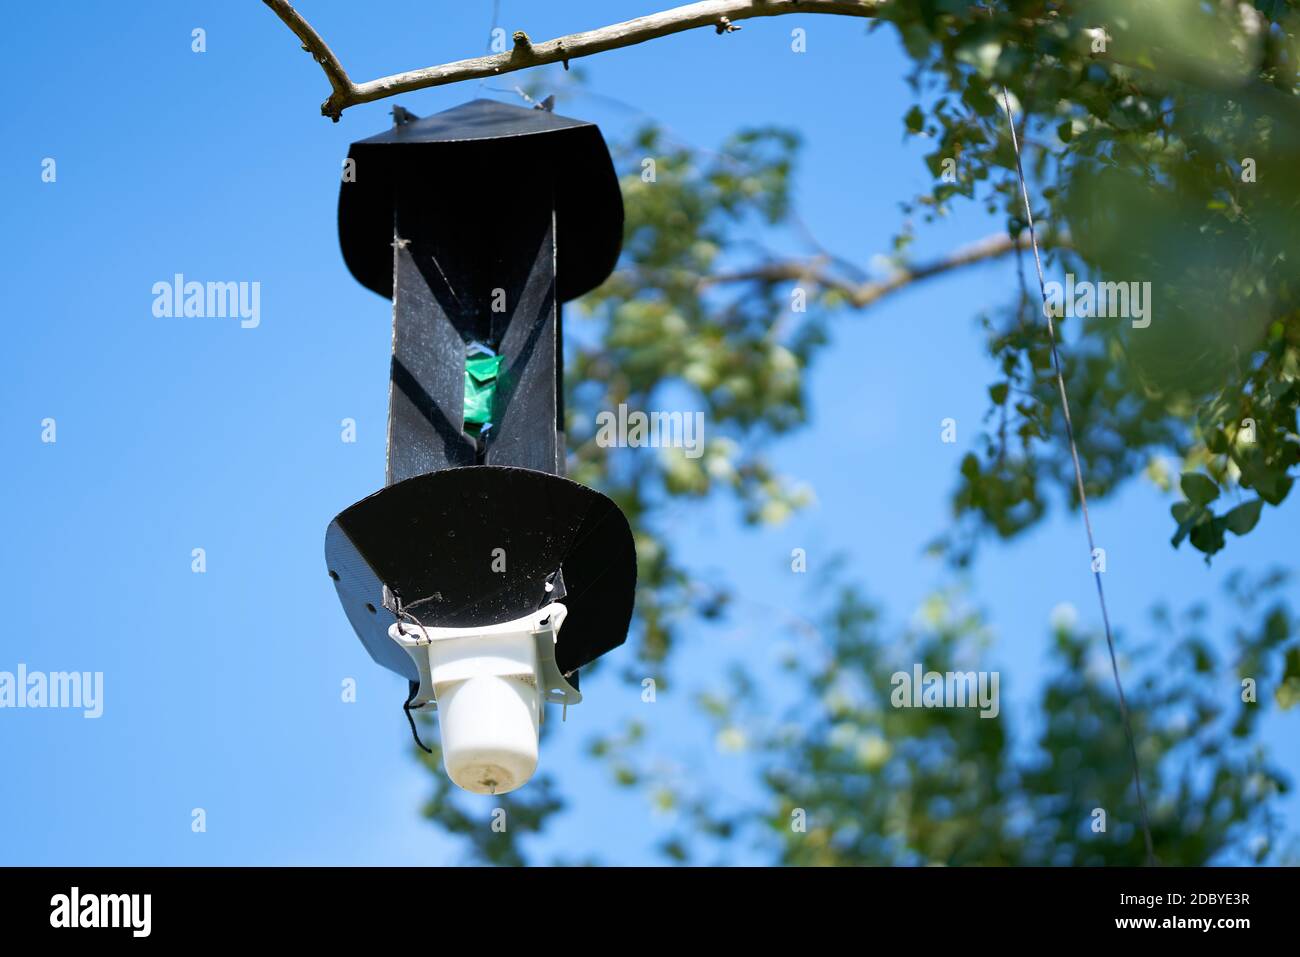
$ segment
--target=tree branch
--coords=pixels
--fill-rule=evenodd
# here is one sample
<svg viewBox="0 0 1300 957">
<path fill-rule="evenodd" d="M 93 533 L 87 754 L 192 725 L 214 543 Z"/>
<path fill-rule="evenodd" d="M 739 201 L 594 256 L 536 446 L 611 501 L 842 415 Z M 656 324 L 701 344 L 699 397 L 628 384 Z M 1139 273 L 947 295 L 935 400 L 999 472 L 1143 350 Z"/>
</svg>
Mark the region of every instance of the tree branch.
<svg viewBox="0 0 1300 957">
<path fill-rule="evenodd" d="M 349 78 L 335 54 L 305 19 L 285 0 L 263 0 L 301 41 L 303 50 L 311 54 L 321 66 L 332 87 L 332 95 L 322 104 L 321 112 L 337 122 L 343 110 L 353 103 L 357 88 Z"/>
<path fill-rule="evenodd" d="M 1023 232 L 1017 240 L 1005 233 L 998 233 L 961 248 L 942 258 L 916 266 L 902 269 L 884 280 L 857 283 L 846 280 L 830 272 L 828 257 L 820 256 L 805 260 L 776 261 L 747 270 L 705 277 L 700 280 L 703 287 L 744 282 L 757 282 L 767 284 L 786 282 L 808 283 L 820 288 L 837 292 L 844 296 L 853 308 L 862 309 L 917 282 L 964 267 L 996 259 L 1016 250 L 1029 248 L 1028 236 Z M 1069 248 L 1068 236 L 1039 237 L 1042 245 L 1058 248 Z"/>
<path fill-rule="evenodd" d="M 323 68 L 334 90 L 322 106 L 322 113 L 336 121 L 346 108 L 410 91 L 500 75 L 537 66 L 576 59 L 702 27 L 713 27 L 719 34 L 737 31 L 736 21 L 790 14 L 823 14 L 872 18 L 891 0 L 704 0 L 593 30 L 534 44 L 522 30 L 514 34 L 515 45 L 511 51 L 423 68 L 357 84 L 350 81 L 337 58 L 310 25 L 284 0 L 263 0 L 292 31 Z"/>
</svg>

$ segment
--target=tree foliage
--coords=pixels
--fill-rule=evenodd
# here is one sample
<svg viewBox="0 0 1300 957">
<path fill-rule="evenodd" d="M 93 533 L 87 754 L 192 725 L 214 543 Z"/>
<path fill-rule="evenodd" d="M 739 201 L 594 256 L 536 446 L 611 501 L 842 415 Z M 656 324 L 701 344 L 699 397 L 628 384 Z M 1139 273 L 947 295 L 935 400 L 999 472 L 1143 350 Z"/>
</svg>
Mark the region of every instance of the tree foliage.
<svg viewBox="0 0 1300 957">
<path fill-rule="evenodd" d="M 1001 99 L 1004 86 L 1019 134 L 1048 271 L 1098 282 L 1149 283 L 1152 320 L 1146 327 L 1122 317 L 1059 316 L 1066 380 L 1089 499 L 1103 500 L 1143 473 L 1171 493 L 1170 544 L 1216 555 L 1272 515 L 1289 494 L 1300 455 L 1300 301 L 1296 282 L 1300 108 L 1296 95 L 1300 17 L 1291 2 L 1083 2 L 916 0 L 889 5 L 877 28 L 894 31 L 911 60 L 915 101 L 903 111 L 902 130 L 927 142 L 933 189 L 906 200 L 891 257 L 904 270 L 915 231 L 965 201 L 980 204 L 1018 238 L 1027 228 Z M 844 289 L 866 273 L 808 238 L 791 201 L 800 139 L 781 128 L 739 131 L 714 152 L 686 145 L 653 121 L 615 148 L 628 220 L 618 271 L 569 318 L 568 423 L 572 477 L 610 493 L 633 522 L 640 565 L 631 682 L 667 667 L 677 636 L 697 622 L 728 616 L 734 596 L 694 577 L 672 550 L 671 505 L 733 497 L 750 523 L 779 522 L 809 499 L 797 476 L 781 476 L 767 460 L 773 442 L 807 424 L 806 387 L 834 325 L 857 307 Z M 1052 668 L 1030 714 L 973 720 L 969 712 L 888 707 L 890 675 L 911 660 L 944 671 L 987 655 L 987 624 L 960 593 L 937 593 L 904 635 L 887 635 L 877 609 L 846 580 L 807 633 L 818 653 L 790 662 L 784 681 L 802 691 L 784 713 L 763 696 L 761 680 L 740 664 L 699 706 L 725 739 L 743 743 L 760 793 L 731 801 L 657 774 L 646 727 L 633 723 L 591 745 L 617 781 L 676 811 L 679 829 L 662 847 L 669 861 L 725 860 L 740 846 L 780 863 L 1139 864 L 1144 857 L 1118 705 L 1098 636 L 1061 621 L 1049 636 Z M 1239 618 L 1230 662 L 1212 652 L 1205 608 L 1155 613 L 1141 641 L 1122 635 L 1121 648 L 1135 660 L 1129 704 L 1148 796 L 1157 858 L 1168 864 L 1274 859 L 1287 852 L 1270 805 L 1288 785 L 1252 736 L 1264 709 L 1300 701 L 1300 644 L 1280 573 L 1232 583 Z M 956 570 L 976 561 L 983 543 L 1016 537 L 1041 522 L 1054 502 L 1078 507 L 1033 260 L 1021 258 L 1019 286 L 981 312 L 993 374 L 984 434 L 954 476 L 953 519 L 935 545 Z M 563 802 L 546 777 L 499 801 L 511 813 L 511 832 L 499 835 L 466 814 L 439 773 L 426 814 L 466 840 L 475 860 L 523 863 L 518 834 L 539 830 Z M 598 410 L 664 407 L 673 395 L 704 409 L 710 428 L 704 455 L 603 448 L 594 441 Z M 803 236 L 812 247 L 806 272 L 763 244 L 778 229 Z M 1249 676 L 1273 692 L 1245 702 L 1239 681 Z M 807 311 L 790 309 L 792 288 L 807 292 Z M 1107 831 L 1094 832 L 1095 808 L 1107 812 Z M 807 829 L 790 826 L 802 809 Z"/>
<path fill-rule="evenodd" d="M 1013 235 L 1026 228 L 1010 144 L 1000 121 L 1000 89 L 1007 88 L 1016 104 L 1029 167 L 1037 182 L 1035 216 L 1049 235 L 1069 235 L 1069 248 L 1057 251 L 1057 270 L 1095 281 L 1149 282 L 1154 321 L 1142 329 L 1116 318 L 1081 319 L 1068 355 L 1067 384 L 1078 408 L 1077 425 L 1090 497 L 1100 498 L 1163 455 L 1173 455 L 1196 492 L 1172 507 L 1175 546 L 1186 540 L 1209 557 L 1225 547 L 1225 533 L 1243 534 L 1289 494 L 1300 453 L 1295 414 L 1300 392 L 1300 316 L 1293 265 L 1300 250 L 1300 195 L 1289 173 L 1300 159 L 1300 108 L 1295 97 L 1300 17 L 1290 3 L 1150 3 L 902 4 L 889 14 L 915 64 L 913 83 L 922 102 L 907 116 L 908 129 L 935 142 L 927 160 L 935 171 L 946 156 L 958 158 L 958 182 L 940 184 L 913 204 L 931 216 L 964 197 L 1003 213 Z M 1059 454 L 1060 409 L 1045 371 L 1050 365 L 1036 290 L 990 325 L 990 348 L 1002 364 L 1007 389 L 993 394 L 1000 429 L 987 438 L 984 457 L 964 463 L 956 511 L 1003 536 L 1016 534 L 1042 517 L 1042 478 L 1070 491 L 1069 459 Z M 1221 510 L 1218 495 L 1243 502 Z"/>
</svg>

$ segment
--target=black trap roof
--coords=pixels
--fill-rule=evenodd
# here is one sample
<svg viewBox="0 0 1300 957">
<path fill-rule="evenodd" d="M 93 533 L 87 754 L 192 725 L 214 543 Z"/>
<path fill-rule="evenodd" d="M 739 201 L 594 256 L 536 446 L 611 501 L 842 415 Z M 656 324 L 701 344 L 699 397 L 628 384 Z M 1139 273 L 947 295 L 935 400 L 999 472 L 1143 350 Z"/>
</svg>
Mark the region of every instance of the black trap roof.
<svg viewBox="0 0 1300 957">
<path fill-rule="evenodd" d="M 354 161 L 355 181 L 341 183 L 338 217 L 340 241 L 347 267 L 361 284 L 385 297 L 392 297 L 394 212 L 405 193 L 416 191 L 468 191 L 507 190 L 526 202 L 554 203 L 556 222 L 556 278 L 559 300 L 568 301 L 596 287 L 612 272 L 621 248 L 624 205 L 608 148 L 597 125 L 543 111 L 480 98 L 435 115 L 407 122 L 351 145 L 348 156 Z M 508 230 L 509 222 L 451 222 L 446 227 L 453 231 Z"/>
</svg>

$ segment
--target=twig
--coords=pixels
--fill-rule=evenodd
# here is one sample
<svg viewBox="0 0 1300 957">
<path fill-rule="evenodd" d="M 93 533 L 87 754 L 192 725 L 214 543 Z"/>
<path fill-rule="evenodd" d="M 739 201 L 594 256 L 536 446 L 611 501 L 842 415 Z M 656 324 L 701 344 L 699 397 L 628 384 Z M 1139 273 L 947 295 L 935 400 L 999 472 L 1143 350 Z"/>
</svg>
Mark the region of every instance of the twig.
<svg viewBox="0 0 1300 957">
<path fill-rule="evenodd" d="M 706 277 L 700 283 L 705 286 L 754 281 L 769 284 L 784 282 L 809 282 L 821 288 L 833 290 L 843 294 L 852 306 L 859 309 L 872 305 L 879 300 L 916 282 L 963 267 L 999 258 L 1019 248 L 1029 248 L 1029 239 L 1024 233 L 1017 240 L 1004 233 L 998 233 L 961 248 L 948 255 L 930 262 L 900 270 L 886 279 L 859 283 L 844 280 L 829 271 L 827 257 L 820 256 L 805 260 L 790 260 L 767 263 L 752 269 Z M 1049 243 L 1058 248 L 1069 247 L 1068 236 L 1055 236 Z"/>
<path fill-rule="evenodd" d="M 332 93 L 322 105 L 321 113 L 337 122 L 343 110 L 353 104 L 357 89 L 330 48 L 305 19 L 285 0 L 263 0 L 302 42 L 302 49 L 311 54 L 323 69 L 332 87 Z"/>
<path fill-rule="evenodd" d="M 345 108 L 406 92 L 504 74 L 528 68 L 576 59 L 702 27 L 712 27 L 720 33 L 733 32 L 737 20 L 792 14 L 821 14 L 873 18 L 892 0 L 704 0 L 593 30 L 533 44 L 521 30 L 514 34 L 515 44 L 511 51 L 418 69 L 360 83 L 350 81 L 334 53 L 286 0 L 263 0 L 300 39 L 326 73 L 334 90 L 322 106 L 322 113 L 337 121 Z"/>
</svg>

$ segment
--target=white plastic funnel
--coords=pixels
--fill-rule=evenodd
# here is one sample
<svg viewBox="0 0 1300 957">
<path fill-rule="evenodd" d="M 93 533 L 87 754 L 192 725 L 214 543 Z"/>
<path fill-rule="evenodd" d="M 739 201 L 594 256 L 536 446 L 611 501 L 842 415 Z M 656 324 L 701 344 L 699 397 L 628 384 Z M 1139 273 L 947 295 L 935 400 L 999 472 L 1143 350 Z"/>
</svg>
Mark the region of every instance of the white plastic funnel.
<svg viewBox="0 0 1300 957">
<path fill-rule="evenodd" d="M 544 700 L 571 690 L 555 669 L 553 650 L 556 634 L 568 611 L 563 604 L 554 603 L 519 620 L 475 628 L 427 628 L 393 625 L 388 634 L 410 653 L 421 673 L 420 688 L 411 705 L 417 711 L 436 700 L 445 770 L 453 782 L 468 792 L 499 795 L 522 786 L 537 769 L 540 713 Z M 538 687 L 541 680 L 563 686 L 553 692 Z"/>
<path fill-rule="evenodd" d="M 448 775 L 458 786 L 475 793 L 505 793 L 523 785 L 533 774 L 538 763 L 539 712 L 536 645 L 531 634 L 481 635 L 467 638 L 436 641 L 429 646 L 431 672 L 438 708 L 444 763 Z"/>
</svg>

